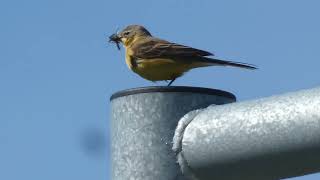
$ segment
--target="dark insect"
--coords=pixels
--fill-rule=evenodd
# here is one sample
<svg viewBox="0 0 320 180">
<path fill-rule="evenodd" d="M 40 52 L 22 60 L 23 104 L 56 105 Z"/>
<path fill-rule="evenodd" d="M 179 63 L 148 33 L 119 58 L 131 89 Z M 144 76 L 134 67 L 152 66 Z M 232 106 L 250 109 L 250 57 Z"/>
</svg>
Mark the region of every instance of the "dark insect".
<svg viewBox="0 0 320 180">
<path fill-rule="evenodd" d="M 121 41 L 121 40 L 117 34 L 118 33 L 115 33 L 110 36 L 109 37 L 109 42 L 114 43 L 117 45 L 118 50 L 120 50 L 120 45 L 119 45 Z"/>
</svg>

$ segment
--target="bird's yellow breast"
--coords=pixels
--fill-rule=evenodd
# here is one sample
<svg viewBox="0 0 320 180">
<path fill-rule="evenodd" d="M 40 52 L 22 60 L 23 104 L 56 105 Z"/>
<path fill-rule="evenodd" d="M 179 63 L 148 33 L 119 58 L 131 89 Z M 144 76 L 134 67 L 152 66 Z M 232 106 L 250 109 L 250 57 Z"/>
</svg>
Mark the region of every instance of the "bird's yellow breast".
<svg viewBox="0 0 320 180">
<path fill-rule="evenodd" d="M 179 63 L 179 62 L 168 59 L 148 59 L 142 60 L 144 59 L 140 59 L 136 61 L 138 63 L 134 66 L 131 66 L 133 71 L 138 74 L 142 77 L 148 80 L 153 81 L 170 80 L 176 78 L 180 76 L 185 72 L 188 71 L 189 67 L 187 64 Z"/>
</svg>

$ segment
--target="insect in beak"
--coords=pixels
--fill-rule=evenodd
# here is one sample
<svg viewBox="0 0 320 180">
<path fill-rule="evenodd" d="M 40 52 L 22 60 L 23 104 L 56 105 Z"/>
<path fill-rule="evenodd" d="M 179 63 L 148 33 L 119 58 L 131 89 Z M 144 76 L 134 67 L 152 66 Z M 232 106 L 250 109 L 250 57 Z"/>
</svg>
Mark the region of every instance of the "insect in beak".
<svg viewBox="0 0 320 180">
<path fill-rule="evenodd" d="M 109 42 L 111 43 L 115 43 L 119 51 L 120 49 L 120 45 L 119 45 L 121 41 L 121 39 L 118 35 L 118 33 L 115 33 L 110 36 L 109 37 Z"/>
</svg>

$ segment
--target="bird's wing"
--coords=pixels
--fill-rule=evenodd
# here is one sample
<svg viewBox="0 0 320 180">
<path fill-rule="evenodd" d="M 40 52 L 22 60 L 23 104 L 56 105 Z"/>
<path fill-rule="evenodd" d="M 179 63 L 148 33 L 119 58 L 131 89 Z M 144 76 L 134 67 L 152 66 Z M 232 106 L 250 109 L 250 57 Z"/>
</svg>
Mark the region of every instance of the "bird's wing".
<svg viewBox="0 0 320 180">
<path fill-rule="evenodd" d="M 132 51 L 134 56 L 138 58 L 147 59 L 157 58 L 174 57 L 182 57 L 203 56 L 212 56 L 213 54 L 209 52 L 182 45 L 155 38 L 151 37 L 152 38 L 147 38 L 142 41 L 133 44 L 131 48 Z"/>
</svg>

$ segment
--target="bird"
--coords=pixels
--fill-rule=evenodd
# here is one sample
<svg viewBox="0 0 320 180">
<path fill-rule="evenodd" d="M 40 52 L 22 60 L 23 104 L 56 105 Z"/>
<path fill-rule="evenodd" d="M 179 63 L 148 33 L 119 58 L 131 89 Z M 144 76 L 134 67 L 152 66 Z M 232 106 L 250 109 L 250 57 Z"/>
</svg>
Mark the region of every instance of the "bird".
<svg viewBox="0 0 320 180">
<path fill-rule="evenodd" d="M 119 32 L 112 34 L 109 38 L 109 42 L 115 43 L 120 51 L 119 43 L 122 43 L 125 49 L 125 61 L 129 69 L 141 76 L 143 78 L 150 81 L 169 81 L 168 86 L 170 86 L 175 80 L 183 75 L 190 70 L 195 68 L 211 66 L 229 66 L 247 69 L 257 69 L 257 67 L 251 64 L 218 59 L 207 56 L 214 56 L 213 53 L 188 46 L 175 43 L 152 36 L 150 32 L 144 27 L 140 25 L 129 25 Z"/>
</svg>

